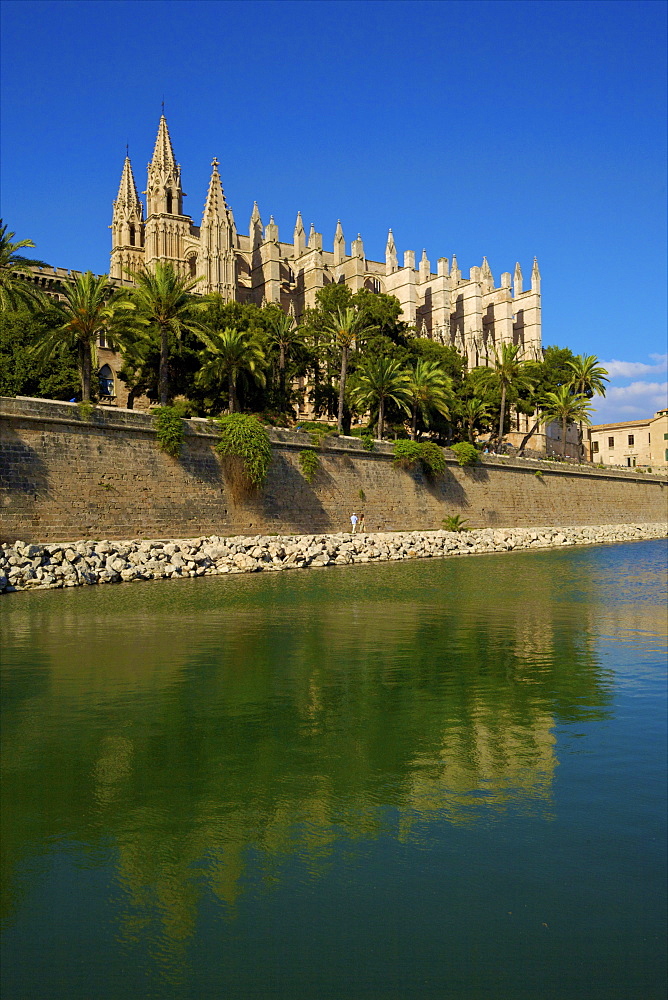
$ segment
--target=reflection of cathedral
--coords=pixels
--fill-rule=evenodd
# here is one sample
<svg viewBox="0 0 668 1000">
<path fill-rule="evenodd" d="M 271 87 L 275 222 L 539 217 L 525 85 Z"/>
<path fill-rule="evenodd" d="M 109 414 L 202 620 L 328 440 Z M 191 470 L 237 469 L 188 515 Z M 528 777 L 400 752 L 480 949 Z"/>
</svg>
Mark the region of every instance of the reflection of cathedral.
<svg viewBox="0 0 668 1000">
<path fill-rule="evenodd" d="M 366 259 L 361 236 L 352 241 L 349 254 L 341 225 L 337 223 L 332 251 L 323 250 L 323 236 L 311 225 L 308 237 L 299 212 L 291 243 L 281 242 L 273 216 L 265 227 L 256 203 L 252 211 L 248 235 L 238 233 L 231 208 L 226 204 L 216 158 L 214 162 L 200 226 L 184 213 L 180 166 L 176 162 L 164 114 L 160 120 L 153 158 L 149 164 L 146 197 L 147 216 L 138 195 L 129 156 L 125 161 L 113 213 L 110 275 L 120 280 L 126 269 L 168 260 L 183 274 L 202 277 L 198 290 L 220 292 L 226 300 L 275 303 L 299 316 L 306 306 L 314 306 L 317 289 L 333 282 L 346 283 L 354 293 L 361 289 L 392 294 L 401 302 L 404 320 L 417 328 L 421 334 L 455 346 L 467 358 L 469 366 L 489 363 L 494 347 L 507 342 L 522 344 L 528 357 L 540 358 L 541 346 L 540 272 L 534 258 L 530 289 L 524 291 L 521 267 L 502 274 L 500 287 L 496 287 L 486 258 L 464 278 L 455 259 L 439 258 L 434 274 L 425 250 L 416 268 L 414 251 L 405 251 L 401 267 L 393 235 L 389 231 L 384 263 Z"/>
</svg>

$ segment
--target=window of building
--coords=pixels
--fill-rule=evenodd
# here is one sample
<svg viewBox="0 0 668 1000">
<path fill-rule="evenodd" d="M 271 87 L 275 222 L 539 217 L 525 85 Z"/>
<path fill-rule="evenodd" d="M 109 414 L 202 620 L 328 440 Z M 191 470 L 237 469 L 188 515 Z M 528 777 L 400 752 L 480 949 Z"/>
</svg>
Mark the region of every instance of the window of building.
<svg viewBox="0 0 668 1000">
<path fill-rule="evenodd" d="M 135 246 L 135 226 L 131 224 L 129 232 L 130 244 L 131 246 Z"/>
<path fill-rule="evenodd" d="M 188 259 L 189 274 L 191 278 L 195 278 L 197 274 L 197 259 L 195 255 L 191 255 Z"/>
<path fill-rule="evenodd" d="M 664 433 L 663 438 L 665 439 L 663 440 L 668 440 L 668 433 Z"/>
<path fill-rule="evenodd" d="M 99 387 L 100 395 L 104 397 L 112 397 L 115 395 L 113 373 L 109 365 L 104 364 L 98 373 Z"/>
<path fill-rule="evenodd" d="M 166 210 L 168 214 L 172 214 L 172 195 L 171 191 L 168 191 L 166 201 Z"/>
<path fill-rule="evenodd" d="M 614 437 L 609 437 L 608 440 L 608 446 L 610 449 L 614 448 Z"/>
<path fill-rule="evenodd" d="M 599 443 L 598 441 L 594 441 L 593 443 L 592 441 L 592 453 L 597 454 L 599 451 Z"/>
<path fill-rule="evenodd" d="M 634 435 L 629 433 L 628 438 L 628 446 L 634 446 Z"/>
<path fill-rule="evenodd" d="M 98 346 L 101 348 L 107 348 L 108 344 L 106 336 L 104 332 L 100 332 L 98 335 Z"/>
<path fill-rule="evenodd" d="M 634 457 L 629 456 L 626 460 L 627 462 L 627 466 L 630 467 L 635 467 L 636 465 L 636 458 Z"/>
</svg>

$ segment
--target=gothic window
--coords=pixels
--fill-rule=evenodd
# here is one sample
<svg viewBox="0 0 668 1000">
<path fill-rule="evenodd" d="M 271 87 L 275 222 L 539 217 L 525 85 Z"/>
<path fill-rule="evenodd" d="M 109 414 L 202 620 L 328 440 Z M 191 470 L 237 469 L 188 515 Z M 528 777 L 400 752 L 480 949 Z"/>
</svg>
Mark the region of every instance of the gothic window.
<svg viewBox="0 0 668 1000">
<path fill-rule="evenodd" d="M 188 257 L 187 262 L 189 270 L 189 274 L 191 278 L 195 278 L 197 275 L 197 258 L 194 254 Z"/>
<path fill-rule="evenodd" d="M 112 397 L 115 395 L 113 373 L 109 365 L 104 364 L 98 373 L 99 387 L 100 395 L 104 397 Z"/>
<path fill-rule="evenodd" d="M 130 245 L 134 247 L 135 245 L 135 227 L 134 225 L 130 225 L 129 235 Z"/>
<path fill-rule="evenodd" d="M 168 214 L 172 214 L 172 195 L 171 190 L 167 190 L 166 206 L 166 210 Z"/>
</svg>

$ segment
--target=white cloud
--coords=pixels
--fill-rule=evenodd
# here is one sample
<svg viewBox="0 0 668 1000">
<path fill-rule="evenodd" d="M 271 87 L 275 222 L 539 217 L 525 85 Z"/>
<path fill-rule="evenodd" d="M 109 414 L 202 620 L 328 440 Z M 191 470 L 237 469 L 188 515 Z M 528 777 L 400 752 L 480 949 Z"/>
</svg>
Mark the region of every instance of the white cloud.
<svg viewBox="0 0 668 1000">
<path fill-rule="evenodd" d="M 668 404 L 668 382 L 648 382 L 637 380 L 625 386 L 609 386 L 605 397 L 594 397 L 592 402 L 596 407 L 592 414 L 592 422 L 596 424 L 627 421 L 652 417 L 657 410 L 666 408 Z"/>
<path fill-rule="evenodd" d="M 611 379 L 620 378 L 635 378 L 648 375 L 659 375 L 666 371 L 668 366 L 668 355 L 664 354 L 651 354 L 650 357 L 654 363 L 648 364 L 640 362 L 612 360 L 600 362 L 601 364 L 608 372 Z"/>
</svg>

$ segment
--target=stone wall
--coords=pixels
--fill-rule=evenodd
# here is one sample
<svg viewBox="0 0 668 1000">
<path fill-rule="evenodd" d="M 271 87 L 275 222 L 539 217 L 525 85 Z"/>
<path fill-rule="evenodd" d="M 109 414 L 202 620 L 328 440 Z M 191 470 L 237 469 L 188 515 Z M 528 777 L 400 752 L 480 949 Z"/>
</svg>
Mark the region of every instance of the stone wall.
<svg viewBox="0 0 668 1000">
<path fill-rule="evenodd" d="M 305 433 L 272 430 L 274 456 L 263 495 L 243 505 L 234 504 L 215 453 L 216 431 L 204 420 L 188 420 L 182 458 L 174 460 L 159 450 L 149 415 L 114 408 L 97 410 L 86 421 L 75 404 L 37 400 L 0 398 L 0 541 L 57 541 L 81 538 L 106 539 L 190 537 L 211 535 L 339 531 L 348 527 L 350 511 L 365 512 L 367 531 L 437 529 L 446 515 L 459 513 L 473 527 L 600 524 L 663 521 L 667 518 L 667 477 L 540 462 L 486 458 L 480 468 L 462 469 L 450 455 L 445 479 L 432 484 L 419 473 L 394 469 L 391 445 L 377 445 L 374 453 L 365 452 L 355 438 L 330 438 L 321 455 L 321 468 L 310 486 L 299 471 L 299 451 L 313 446 Z"/>
</svg>

